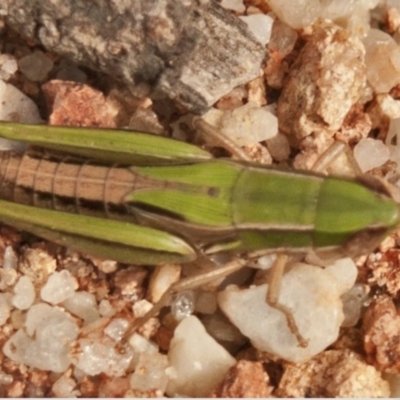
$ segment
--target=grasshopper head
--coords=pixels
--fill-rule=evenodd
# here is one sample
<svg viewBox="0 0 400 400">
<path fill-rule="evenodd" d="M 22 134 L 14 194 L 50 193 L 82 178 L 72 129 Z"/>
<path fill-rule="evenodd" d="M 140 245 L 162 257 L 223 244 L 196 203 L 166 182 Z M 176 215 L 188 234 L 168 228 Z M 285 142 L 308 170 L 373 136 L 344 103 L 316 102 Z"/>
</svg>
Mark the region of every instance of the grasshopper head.
<svg viewBox="0 0 400 400">
<path fill-rule="evenodd" d="M 391 198 L 385 188 L 375 183 L 372 187 L 368 178 L 368 183 L 363 180 L 359 181 L 345 180 L 337 178 L 327 178 L 321 190 L 317 211 L 315 229 L 315 241 L 316 247 L 335 245 L 341 246 L 346 255 L 355 256 L 367 253 L 375 248 L 381 240 L 400 224 L 400 208 L 398 203 Z"/>
</svg>

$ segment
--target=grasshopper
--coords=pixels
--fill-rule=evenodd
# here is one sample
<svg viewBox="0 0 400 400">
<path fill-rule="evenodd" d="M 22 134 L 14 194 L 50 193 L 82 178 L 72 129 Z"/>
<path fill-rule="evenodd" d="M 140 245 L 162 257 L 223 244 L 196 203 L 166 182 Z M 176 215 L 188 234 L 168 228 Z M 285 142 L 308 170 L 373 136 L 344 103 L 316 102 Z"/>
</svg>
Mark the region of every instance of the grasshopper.
<svg viewBox="0 0 400 400">
<path fill-rule="evenodd" d="M 25 142 L 34 146 L 23 153 L 8 151 L 0 155 L 0 176 L 1 182 L 0 221 L 62 245 L 97 256 L 122 262 L 152 265 L 169 262 L 187 263 L 193 261 L 201 254 L 256 252 L 301 253 L 315 252 L 322 257 L 358 256 L 371 250 L 400 223 L 399 207 L 382 185 L 370 180 L 340 178 L 303 171 L 283 170 L 246 161 L 236 161 L 228 159 L 214 159 L 210 153 L 196 146 L 163 137 L 141 132 L 126 132 L 115 130 L 29 125 L 9 123 L 0 123 L 0 137 Z"/>
</svg>

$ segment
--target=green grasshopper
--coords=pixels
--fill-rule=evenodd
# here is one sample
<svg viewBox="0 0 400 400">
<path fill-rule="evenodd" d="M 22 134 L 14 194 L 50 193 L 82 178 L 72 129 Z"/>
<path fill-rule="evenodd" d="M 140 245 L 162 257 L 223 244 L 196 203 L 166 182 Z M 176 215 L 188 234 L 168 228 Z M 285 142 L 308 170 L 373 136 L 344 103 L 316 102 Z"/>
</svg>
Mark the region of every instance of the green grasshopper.
<svg viewBox="0 0 400 400">
<path fill-rule="evenodd" d="M 256 252 L 260 251 L 305 253 L 314 252 L 324 257 L 355 256 L 369 252 L 392 230 L 400 223 L 399 205 L 390 198 L 383 185 L 360 179 L 347 179 L 300 171 L 282 170 L 254 163 L 227 159 L 214 159 L 211 154 L 195 146 L 163 137 L 140 132 L 1 123 L 0 136 L 38 146 L 22 153 L 2 152 L 0 162 L 0 221 L 62 245 L 93 255 L 126 263 L 153 265 L 170 262 L 188 263 L 194 260 L 201 254 Z"/>
<path fill-rule="evenodd" d="M 0 208 L 0 221 L 57 243 L 101 257 L 114 259 L 121 262 L 153 265 L 168 262 L 188 262 L 195 259 L 199 251 L 208 254 L 267 250 L 273 252 L 305 252 L 335 253 L 354 257 L 374 248 L 380 240 L 399 224 L 399 207 L 380 186 L 364 181 L 325 176 L 302 171 L 281 170 L 253 163 L 213 158 L 209 153 L 195 146 L 159 136 L 138 132 L 0 123 L 0 136 L 42 147 L 41 151 L 35 150 L 22 153 L 2 152 L 0 163 L 1 195 Z"/>
</svg>

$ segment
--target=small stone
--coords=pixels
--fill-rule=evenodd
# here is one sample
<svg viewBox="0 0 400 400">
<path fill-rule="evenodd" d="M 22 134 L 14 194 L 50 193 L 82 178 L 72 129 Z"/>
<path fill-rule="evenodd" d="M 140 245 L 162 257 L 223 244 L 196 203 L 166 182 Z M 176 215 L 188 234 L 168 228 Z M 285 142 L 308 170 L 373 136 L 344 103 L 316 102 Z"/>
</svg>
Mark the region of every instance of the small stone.
<svg viewBox="0 0 400 400">
<path fill-rule="evenodd" d="M 132 309 L 136 318 L 143 317 L 153 306 L 154 305 L 147 300 L 145 299 L 134 302 Z"/>
<path fill-rule="evenodd" d="M 104 317 L 112 317 L 116 312 L 115 308 L 112 306 L 109 300 L 101 300 L 101 302 L 99 304 L 99 311 L 101 316 Z"/>
<path fill-rule="evenodd" d="M 175 331 L 174 336 L 171 341 L 170 348 L 168 355 L 171 367 L 168 371 L 170 381 L 166 392 L 168 396 L 189 397 L 206 397 L 210 392 L 223 378 L 229 368 L 235 364 L 235 359 L 207 333 L 199 320 L 195 316 L 191 316 L 181 321 Z"/>
<path fill-rule="evenodd" d="M 114 260 L 107 260 L 99 259 L 94 257 L 90 257 L 94 265 L 102 272 L 106 274 L 109 274 L 115 272 L 118 268 L 118 264 L 119 263 Z"/>
<path fill-rule="evenodd" d="M 279 162 L 288 160 L 290 153 L 290 147 L 289 142 L 286 136 L 282 134 L 278 133 L 277 135 L 271 138 L 266 141 L 267 147 L 271 155 L 274 160 Z"/>
<path fill-rule="evenodd" d="M 344 27 L 355 36 L 364 37 L 370 29 L 371 25 L 371 15 L 370 11 L 378 5 L 379 0 L 370 0 L 366 1 L 330 1 L 325 3 L 321 3 L 322 7 L 320 19 L 328 19 L 334 21 L 335 23 Z"/>
<path fill-rule="evenodd" d="M 18 380 L 13 382 L 12 382 L 7 389 L 7 397 L 10 398 L 16 398 L 23 397 L 24 395 L 24 390 L 25 386 L 23 382 Z"/>
<path fill-rule="evenodd" d="M 41 299 L 48 302 L 52 304 L 57 304 L 62 302 L 70 297 L 74 294 L 77 287 L 77 283 L 68 270 L 62 270 L 64 271 L 57 272 L 57 271 L 51 274 L 46 284 L 42 288 L 40 293 Z"/>
<path fill-rule="evenodd" d="M 154 354 L 158 352 L 158 346 L 153 342 L 139 334 L 135 332 L 129 339 L 129 344 L 133 351 L 133 355 L 132 364 L 135 368 L 139 361 L 140 354 Z"/>
<path fill-rule="evenodd" d="M 30 123 L 41 123 L 42 121 L 36 104 L 29 98 L 16 88 L 10 84 L 5 83 L 4 81 L 0 81 L 0 120 L 7 121 L 12 121 Z"/>
<path fill-rule="evenodd" d="M 14 378 L 10 375 L 3 372 L 0 372 L 0 384 L 3 385 L 9 385 L 13 382 Z"/>
<path fill-rule="evenodd" d="M 274 137 L 278 132 L 278 121 L 274 113 L 274 107 L 268 106 L 262 107 L 258 107 L 253 103 L 248 103 L 245 105 L 224 113 L 221 119 L 221 131 L 238 145 L 241 146 L 254 144 Z"/>
<path fill-rule="evenodd" d="M 58 72 L 57 73 L 55 78 L 58 80 L 70 81 L 82 83 L 86 83 L 87 79 L 87 74 L 80 69 L 75 65 L 71 64 L 64 60 L 63 59 L 60 63 Z"/>
<path fill-rule="evenodd" d="M 18 257 L 15 252 L 11 246 L 7 246 L 5 249 L 4 254 L 3 264 L 3 268 L 7 269 L 9 268 L 16 269 L 18 264 Z"/>
<path fill-rule="evenodd" d="M 87 375 L 82 371 L 78 368 L 75 368 L 74 373 L 76 377 L 76 379 L 80 382 L 79 387 L 79 389 L 81 393 L 81 397 L 90 398 L 98 398 L 99 396 L 99 382 L 97 377 L 92 377 Z"/>
<path fill-rule="evenodd" d="M 266 88 L 265 81 L 264 77 L 259 77 L 249 82 L 246 86 L 248 90 L 247 96 L 248 102 L 250 102 L 254 103 L 258 106 L 261 107 L 266 105 L 267 104 L 266 93 Z M 272 108 L 273 113 L 275 113 L 274 109 Z"/>
<path fill-rule="evenodd" d="M 18 274 L 16 270 L 12 268 L 7 268 L 3 267 L 5 268 L 0 268 L 0 290 L 4 291 L 6 289 L 11 286 L 14 286 L 18 278 Z"/>
<path fill-rule="evenodd" d="M 372 302 L 365 313 L 363 320 L 364 344 L 364 348 L 367 354 L 367 361 L 381 371 L 389 373 L 400 374 L 400 344 L 398 339 L 400 328 L 400 316 L 392 299 L 388 296 L 381 296 Z"/>
<path fill-rule="evenodd" d="M 335 139 L 342 141 L 346 143 L 356 143 L 363 138 L 367 137 L 370 132 L 372 128 L 372 123 L 370 115 L 364 112 L 363 105 L 358 104 L 353 106 L 347 114 L 339 131 L 335 136 Z"/>
<path fill-rule="evenodd" d="M 390 159 L 390 150 L 382 141 L 370 138 L 363 139 L 355 146 L 353 154 L 362 172 L 366 172 L 370 170 L 381 166 Z"/>
<path fill-rule="evenodd" d="M 195 300 L 193 291 L 185 291 L 177 294 L 174 299 L 171 305 L 171 312 L 175 319 L 179 321 L 188 317 L 193 313 L 195 305 Z"/>
<path fill-rule="evenodd" d="M 222 110 L 231 110 L 243 106 L 248 93 L 244 85 L 237 87 L 233 89 L 228 93 L 220 98 L 216 104 L 216 108 L 212 108 L 206 113 L 201 117 L 205 120 L 212 125 L 215 126 L 219 125 L 220 119 L 223 115 Z"/>
<path fill-rule="evenodd" d="M 365 67 L 364 59 L 365 49 L 360 39 L 349 34 L 349 32 L 333 24 L 324 23 L 315 27 L 315 31 L 301 51 L 289 74 L 278 102 L 277 109 L 280 130 L 290 136 L 289 140 L 295 143 L 303 138 L 316 132 L 332 135 L 340 128 L 351 107 L 359 101 L 365 82 Z"/>
<path fill-rule="evenodd" d="M 316 133 L 318 134 L 308 136 L 302 140 L 301 145 L 302 151 L 296 155 L 293 164 L 294 169 L 311 170 L 315 164 L 323 154 L 330 146 L 334 144 L 334 139 L 329 135 L 325 133 Z M 347 160 L 346 154 L 341 155 L 343 156 L 339 156 L 333 161 L 332 166 L 336 166 L 339 161 L 341 167 L 345 165 L 342 161 L 343 158 Z"/>
<path fill-rule="evenodd" d="M 212 392 L 208 397 L 221 398 L 259 398 L 274 397 L 272 394 L 273 388 L 269 383 L 269 376 L 265 371 L 261 362 L 253 362 L 245 360 L 239 360 L 236 365 L 230 368 L 223 380 Z"/>
<path fill-rule="evenodd" d="M 239 13 L 243 13 L 245 11 L 245 7 L 243 3 L 243 0 L 222 0 L 221 2 L 221 6 L 226 9 L 234 11 Z"/>
<path fill-rule="evenodd" d="M 395 138 L 397 144 L 398 143 L 400 142 L 400 117 L 398 118 L 392 119 L 389 124 L 389 127 L 386 140 L 386 144 L 391 144 L 393 139 Z"/>
<path fill-rule="evenodd" d="M 345 317 L 341 327 L 351 327 L 356 325 L 361 316 L 361 312 L 368 297 L 368 291 L 366 286 L 361 284 L 355 284 L 349 291 L 345 293 L 341 296 L 343 303 L 343 310 Z"/>
<path fill-rule="evenodd" d="M 374 89 L 378 93 L 387 93 L 400 82 L 400 49 L 398 45 L 392 37 L 381 30 L 375 29 L 370 29 L 367 36 L 364 41 L 366 52 L 365 60 L 367 68 L 366 70 L 368 82 Z"/>
<path fill-rule="evenodd" d="M 216 312 L 218 306 L 217 303 L 217 297 L 216 292 L 202 291 L 198 291 L 195 302 L 195 311 L 204 314 L 212 314 Z"/>
<path fill-rule="evenodd" d="M 98 398 L 131 398 L 128 393 L 129 389 L 129 381 L 128 377 L 108 377 L 103 375 L 98 388 Z"/>
<path fill-rule="evenodd" d="M 337 339 L 340 326 L 344 318 L 340 296 L 352 287 L 357 275 L 357 269 L 351 259 L 343 259 L 324 269 L 305 264 L 297 263 L 285 274 L 282 280 L 279 296 L 279 301 L 291 310 L 300 333 L 308 343 L 307 347 L 301 347 L 289 328 L 284 314 L 266 303 L 267 284 L 240 290 L 232 285 L 219 294 L 218 301 L 222 310 L 232 322 L 244 335 L 248 337 L 257 349 L 273 354 L 288 361 L 299 363 L 305 362 L 323 350 Z"/>
<path fill-rule="evenodd" d="M 132 351 L 128 348 L 122 353 L 120 353 L 116 350 L 114 341 L 106 342 L 107 341 L 102 342 L 97 339 L 80 339 L 78 343 L 80 351 L 77 358 L 76 366 L 87 374 L 92 376 L 104 373 L 109 376 L 123 376 L 129 367 L 133 356 Z"/>
<path fill-rule="evenodd" d="M 25 324 L 26 318 L 26 313 L 21 310 L 16 309 L 12 311 L 11 316 L 11 321 L 12 327 L 16 330 L 23 328 Z"/>
<path fill-rule="evenodd" d="M 298 29 L 310 25 L 319 17 L 321 10 L 321 3 L 316 0 L 302 0 L 292 1 L 289 6 L 285 0 L 268 0 L 267 3 L 271 8 L 273 12 L 277 15 L 279 19 L 295 29 Z"/>
<path fill-rule="evenodd" d="M 125 319 L 121 318 L 115 318 L 110 322 L 104 330 L 104 333 L 111 338 L 117 342 L 121 340 L 122 339 L 124 334 L 127 330 L 129 326 L 129 322 Z"/>
<path fill-rule="evenodd" d="M 21 72 L 26 78 L 34 82 L 40 82 L 44 80 L 53 67 L 53 62 L 41 51 L 34 51 L 33 53 L 22 58 L 18 61 L 18 65 Z"/>
<path fill-rule="evenodd" d="M 268 45 L 269 48 L 279 52 L 280 57 L 284 57 L 292 51 L 298 38 L 297 32 L 289 26 L 278 19 L 275 19 L 273 25 L 271 34 L 271 38 Z"/>
<path fill-rule="evenodd" d="M 116 290 L 120 291 L 121 295 L 126 296 L 132 301 L 134 302 L 142 298 L 144 289 L 142 285 L 143 281 L 147 276 L 147 272 L 144 268 L 138 267 L 130 267 L 123 269 L 119 270 L 115 275 L 114 279 Z"/>
<path fill-rule="evenodd" d="M 128 126 L 132 129 L 138 131 L 148 132 L 156 134 L 160 134 L 164 133 L 164 128 L 160 122 L 156 113 L 148 108 L 138 107 L 130 118 Z"/>
<path fill-rule="evenodd" d="M 5 293 L 0 293 L 0 326 L 4 325 L 10 316 L 11 309 L 9 296 Z"/>
<path fill-rule="evenodd" d="M 284 372 L 276 392 L 277 397 L 294 398 L 308 397 L 315 398 L 372 398 L 389 397 L 389 384 L 373 366 L 369 365 L 357 354 L 346 349 L 344 350 L 332 350 L 323 352 L 304 364 L 286 364 Z"/>
<path fill-rule="evenodd" d="M 52 112 L 49 119 L 49 125 L 86 126 L 116 128 L 116 117 L 118 112 L 110 102 L 108 102 L 103 93 L 84 84 L 73 82 L 69 82 L 58 80 L 53 80 L 43 84 L 42 89 L 47 101 L 48 107 Z"/>
<path fill-rule="evenodd" d="M 155 303 L 159 301 L 161 297 L 171 285 L 179 280 L 181 272 L 181 266 L 178 264 L 174 264 L 170 263 L 169 264 L 165 264 L 156 267 L 150 278 L 148 299 L 153 303 Z"/>
<path fill-rule="evenodd" d="M 13 306 L 20 310 L 25 310 L 30 308 L 34 301 L 35 297 L 35 290 L 32 282 L 29 277 L 21 276 L 14 288 L 14 295 L 12 301 Z"/>
<path fill-rule="evenodd" d="M 69 373 L 65 373 L 54 382 L 52 386 L 52 393 L 55 397 L 60 398 L 77 398 L 80 394 L 79 390 L 76 390 L 77 382 L 71 377 Z"/>
<path fill-rule="evenodd" d="M 390 398 L 400 398 L 400 377 L 396 374 L 385 374 L 385 378 L 388 382 L 390 386 Z"/>
<path fill-rule="evenodd" d="M 249 29 L 255 37 L 261 44 L 265 45 L 269 42 L 271 35 L 272 26 L 274 21 L 275 20 L 268 15 L 262 14 L 255 14 L 251 15 L 238 17 L 247 24 Z"/>
<path fill-rule="evenodd" d="M 201 321 L 207 331 L 211 336 L 225 347 L 230 349 L 236 346 L 236 347 L 243 346 L 247 342 L 247 338 L 241 333 L 237 327 L 232 324 L 229 320 L 220 310 L 212 314 L 203 316 Z"/>
<path fill-rule="evenodd" d="M 140 356 L 134 372 L 130 378 L 130 387 L 133 389 L 142 391 L 159 390 L 163 393 L 165 392 L 169 379 L 165 370 L 169 367 L 168 357 L 159 353 L 150 354 L 148 353 L 142 353 Z"/>
<path fill-rule="evenodd" d="M 19 260 L 18 269 L 25 275 L 29 277 L 36 287 L 38 287 L 44 284 L 48 278 L 48 276 L 56 270 L 57 264 L 55 258 L 50 255 L 46 252 L 38 248 L 34 249 L 28 248 L 23 255 Z"/>
<path fill-rule="evenodd" d="M 18 65 L 16 59 L 12 56 L 8 54 L 0 54 L 0 79 L 7 81 L 18 70 Z"/>
<path fill-rule="evenodd" d="M 277 15 L 279 19 L 295 29 L 304 28 L 314 23 L 318 18 L 332 20 L 351 30 L 352 34 L 364 35 L 367 30 L 368 32 L 370 17 L 369 10 L 374 8 L 378 4 L 378 0 L 364 1 L 360 2 L 356 1 L 336 1 L 321 2 L 317 0 L 299 0 L 291 1 L 289 6 L 285 0 L 266 0 L 273 13 Z"/>
<path fill-rule="evenodd" d="M 69 356 L 70 346 L 77 337 L 78 333 L 78 328 L 75 323 L 68 314 L 56 308 L 43 303 L 32 305 L 27 314 L 26 325 L 26 329 L 20 329 L 7 341 L 3 349 L 5 355 L 15 361 L 45 371 L 62 372 L 66 371 L 71 362 Z"/>
<path fill-rule="evenodd" d="M 254 268 L 260 269 L 263 270 L 267 270 L 271 269 L 276 262 L 278 255 L 275 253 L 270 253 L 258 258 L 254 266 Z"/>
<path fill-rule="evenodd" d="M 95 296 L 93 294 L 83 291 L 79 291 L 77 292 L 73 292 L 72 295 L 62 302 L 63 307 L 72 314 L 77 316 L 85 321 L 85 324 L 88 324 L 100 318 L 99 312 L 97 308 L 97 304 Z"/>
</svg>

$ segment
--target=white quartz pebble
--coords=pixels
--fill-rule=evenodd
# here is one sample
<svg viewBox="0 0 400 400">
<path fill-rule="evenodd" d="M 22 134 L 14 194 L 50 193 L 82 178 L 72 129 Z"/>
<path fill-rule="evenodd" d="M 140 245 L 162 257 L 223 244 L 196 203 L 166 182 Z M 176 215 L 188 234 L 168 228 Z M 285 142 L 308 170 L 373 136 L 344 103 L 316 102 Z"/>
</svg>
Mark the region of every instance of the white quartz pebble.
<svg viewBox="0 0 400 400">
<path fill-rule="evenodd" d="M 250 102 L 245 105 L 223 113 L 221 120 L 221 131 L 239 146 L 250 145 L 269 139 L 277 135 L 278 131 L 278 123 L 277 118 L 274 114 L 274 107 L 270 106 L 260 107 L 251 102 Z"/>
<path fill-rule="evenodd" d="M 222 0 L 221 2 L 221 6 L 226 9 L 234 11 L 241 13 L 245 11 L 245 7 L 243 3 L 243 0 Z"/>
<path fill-rule="evenodd" d="M 222 380 L 228 369 L 236 363 L 235 359 L 207 333 L 204 327 L 196 316 L 190 316 L 181 321 L 174 333 L 174 337 L 172 338 L 168 355 L 171 367 L 169 370 L 170 381 L 166 392 L 168 396 L 175 397 L 202 397 L 207 396 L 219 381 Z"/>
<path fill-rule="evenodd" d="M 149 354 L 151 353 L 141 353 L 134 372 L 130 378 L 130 387 L 135 390 L 143 391 L 144 392 L 156 389 L 163 393 L 167 386 L 169 378 L 166 371 L 169 365 L 167 356 L 159 353 Z"/>
<path fill-rule="evenodd" d="M 76 282 L 68 270 L 62 270 L 64 271 L 57 272 L 57 271 L 50 275 L 49 279 L 43 287 L 40 293 L 41 299 L 52 304 L 57 304 L 62 302 L 70 297 L 74 294 L 76 287 Z"/>
<path fill-rule="evenodd" d="M 0 79 L 0 121 L 9 121 L 31 123 L 39 123 L 43 122 L 39 114 L 37 105 L 28 97 L 14 86 L 5 82 Z M 0 138 L 0 150 L 15 150 L 20 151 L 26 148 L 26 145 L 21 142 Z"/>
<path fill-rule="evenodd" d="M 263 14 L 253 14 L 251 15 L 238 17 L 247 24 L 249 29 L 261 44 L 265 45 L 269 42 L 271 35 L 272 27 L 274 19 L 267 15 Z"/>
<path fill-rule="evenodd" d="M 54 382 L 52 386 L 52 396 L 59 398 L 75 398 L 80 395 L 79 390 L 74 389 L 77 385 L 76 381 L 71 377 L 70 377 L 68 373 L 65 373 Z"/>
<path fill-rule="evenodd" d="M 116 312 L 116 311 L 111 304 L 109 300 L 103 299 L 99 304 L 99 312 L 102 317 L 112 317 Z"/>
<path fill-rule="evenodd" d="M 344 318 L 340 296 L 352 287 L 356 279 L 357 269 L 351 259 L 345 259 L 325 269 L 305 264 L 297 263 L 284 275 L 279 296 L 280 302 L 291 309 L 295 320 L 301 334 L 309 342 L 307 347 L 300 347 L 295 337 L 289 329 L 285 316 L 278 310 L 269 306 L 266 302 L 267 285 L 256 286 L 245 290 L 240 290 L 232 285 L 219 294 L 218 302 L 221 308 L 234 325 L 236 325 L 243 334 L 248 337 L 256 348 L 262 351 L 266 351 L 288 361 L 299 363 L 305 362 L 323 350 L 337 339 L 340 326 Z"/>
<path fill-rule="evenodd" d="M 18 70 L 18 67 L 16 59 L 11 55 L 7 54 L 0 54 L 0 79 L 7 80 Z"/>
<path fill-rule="evenodd" d="M 291 1 L 289 7 L 287 0 L 267 0 L 268 5 L 270 6 L 272 10 L 279 18 L 281 20 L 286 23 L 293 28 L 297 29 L 312 24 L 315 20 L 320 15 L 322 7 L 320 1 L 316 0 L 299 0 Z"/>
<path fill-rule="evenodd" d="M 0 120 L 8 121 L 9 120 L 30 123 L 38 123 L 42 122 L 36 104 L 28 97 L 12 85 L 0 80 Z"/>
<path fill-rule="evenodd" d="M 12 301 L 13 306 L 20 310 L 25 310 L 31 307 L 34 301 L 35 297 L 35 290 L 32 282 L 29 277 L 25 276 L 21 276 L 18 281 L 14 288 L 14 295 Z"/>
<path fill-rule="evenodd" d="M 129 326 L 129 321 L 123 318 L 115 318 L 110 322 L 104 330 L 104 333 L 111 338 L 116 341 L 120 341 L 123 337 L 124 334 L 127 330 Z"/>
<path fill-rule="evenodd" d="M 149 287 L 149 291 L 148 298 L 151 302 L 155 303 L 159 301 L 162 296 L 168 289 L 171 285 L 179 280 L 181 271 L 181 266 L 178 264 L 168 263 L 156 267 L 151 277 Z"/>
<path fill-rule="evenodd" d="M 390 156 L 390 150 L 382 141 L 370 138 L 364 138 L 355 146 L 354 151 L 354 156 L 362 172 L 370 171 L 371 169 L 379 167 L 389 160 Z"/>
<path fill-rule="evenodd" d="M 100 314 L 97 307 L 97 303 L 94 295 L 90 293 L 83 291 L 77 292 L 72 292 L 72 295 L 67 298 L 62 304 L 66 310 L 72 314 L 77 316 L 83 319 L 86 324 L 90 323 L 100 318 Z"/>
<path fill-rule="evenodd" d="M 286 0 L 266 0 L 273 13 L 277 15 L 279 19 L 296 29 L 308 26 L 315 22 L 317 18 L 332 20 L 341 24 L 357 34 L 362 35 L 368 30 L 370 17 L 368 11 L 373 8 L 378 4 L 378 0 L 338 0 L 330 1 L 308 0 L 293 0 L 289 2 Z"/>
<path fill-rule="evenodd" d="M 71 362 L 69 355 L 71 345 L 78 335 L 78 327 L 69 315 L 57 308 L 43 303 L 32 305 L 27 314 L 26 323 L 26 329 L 22 328 L 17 331 L 6 343 L 3 349 L 5 355 L 15 361 L 41 370 L 57 372 L 64 372 L 69 366 Z"/>
<path fill-rule="evenodd" d="M 374 91 L 378 93 L 388 93 L 392 87 L 400 83 L 400 48 L 393 38 L 389 34 L 377 29 L 370 29 L 367 35 L 363 41 L 366 49 L 366 54 L 365 58 L 367 79 L 369 84 L 373 87 Z"/>
<path fill-rule="evenodd" d="M 16 269 L 18 264 L 18 257 L 15 252 L 11 246 L 6 246 L 4 253 L 3 266 L 4 269 Z"/>
<path fill-rule="evenodd" d="M 133 354 L 129 347 L 124 353 L 119 353 L 115 346 L 115 342 L 110 340 L 110 342 L 101 342 L 97 339 L 81 339 L 78 341 L 79 351 L 76 363 L 76 367 L 83 371 L 87 374 L 92 376 L 100 374 L 102 372 L 109 376 L 123 376 L 129 367 L 130 367 Z"/>
<path fill-rule="evenodd" d="M 135 332 L 129 339 L 129 344 L 133 351 L 132 365 L 135 369 L 139 362 L 141 354 L 156 354 L 159 350 L 158 346 L 153 342 L 146 338 Z"/>
</svg>

